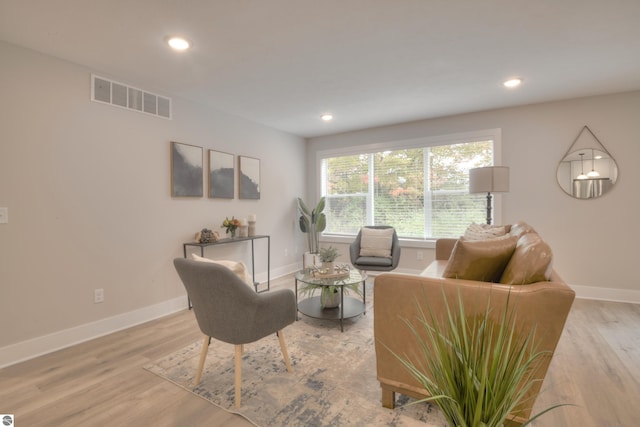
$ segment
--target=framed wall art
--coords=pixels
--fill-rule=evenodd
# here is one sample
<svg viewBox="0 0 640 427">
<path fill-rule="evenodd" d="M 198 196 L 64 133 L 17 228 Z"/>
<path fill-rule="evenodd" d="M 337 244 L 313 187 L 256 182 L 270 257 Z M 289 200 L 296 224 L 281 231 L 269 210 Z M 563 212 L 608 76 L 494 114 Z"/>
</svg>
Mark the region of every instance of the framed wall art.
<svg viewBox="0 0 640 427">
<path fill-rule="evenodd" d="M 196 146 L 171 141 L 171 193 L 172 197 L 203 197 L 203 148 Z"/>
<path fill-rule="evenodd" d="M 214 150 L 208 150 L 208 161 L 209 169 L 208 178 L 209 198 L 224 198 L 233 199 L 235 190 L 234 185 L 235 172 L 234 163 L 234 155 Z"/>
<path fill-rule="evenodd" d="M 239 156 L 239 199 L 260 199 L 260 161 L 261 160 L 245 156 Z"/>
</svg>

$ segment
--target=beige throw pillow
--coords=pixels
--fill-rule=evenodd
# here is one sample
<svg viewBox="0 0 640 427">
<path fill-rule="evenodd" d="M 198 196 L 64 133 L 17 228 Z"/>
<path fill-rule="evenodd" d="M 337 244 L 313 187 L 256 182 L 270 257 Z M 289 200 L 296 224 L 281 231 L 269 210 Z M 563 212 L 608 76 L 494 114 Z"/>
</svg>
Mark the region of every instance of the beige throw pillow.
<svg viewBox="0 0 640 427">
<path fill-rule="evenodd" d="M 487 240 L 481 240 L 471 241 L 467 240 L 463 237 L 458 240 L 455 245 L 446 267 L 443 273 L 443 277 L 490 282 L 497 282 L 500 278 L 516 247 L 517 238 L 509 235 L 506 235 L 501 237 Z"/>
<path fill-rule="evenodd" d="M 245 264 L 242 262 L 233 261 L 229 260 L 213 260 L 208 258 L 204 258 L 192 253 L 191 255 L 194 260 L 201 262 L 213 263 L 217 264 L 222 265 L 228 268 L 238 276 L 242 280 L 249 285 L 253 287 L 254 285 L 252 278 L 248 273 Z"/>
<path fill-rule="evenodd" d="M 381 229 L 375 229 L 362 227 L 361 232 L 360 256 L 379 257 L 391 257 L 391 252 L 394 230 L 393 228 Z"/>
<path fill-rule="evenodd" d="M 506 230 L 505 226 L 498 226 L 486 224 L 482 224 L 472 223 L 467 228 L 464 235 L 465 240 L 471 241 L 472 240 L 484 240 L 491 239 L 503 236 L 506 234 Z"/>
<path fill-rule="evenodd" d="M 518 240 L 515 251 L 504 271 L 500 280 L 500 283 L 512 285 L 522 285 L 550 280 L 552 265 L 552 254 L 551 249 L 536 232 L 530 232 L 522 235 Z"/>
</svg>

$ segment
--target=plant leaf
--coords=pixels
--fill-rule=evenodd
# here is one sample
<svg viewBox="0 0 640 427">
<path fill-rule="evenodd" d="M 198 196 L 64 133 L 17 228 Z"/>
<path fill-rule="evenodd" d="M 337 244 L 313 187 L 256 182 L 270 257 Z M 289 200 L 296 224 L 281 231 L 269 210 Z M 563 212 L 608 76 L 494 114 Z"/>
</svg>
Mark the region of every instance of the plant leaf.
<svg viewBox="0 0 640 427">
<path fill-rule="evenodd" d="M 300 198 L 298 198 L 298 206 L 302 214 L 308 217 L 312 216 L 309 210 L 302 199 Z"/>
<path fill-rule="evenodd" d="M 316 231 L 320 233 L 321 232 L 325 230 L 326 226 L 326 217 L 324 213 L 321 213 L 317 216 L 316 221 Z"/>
</svg>

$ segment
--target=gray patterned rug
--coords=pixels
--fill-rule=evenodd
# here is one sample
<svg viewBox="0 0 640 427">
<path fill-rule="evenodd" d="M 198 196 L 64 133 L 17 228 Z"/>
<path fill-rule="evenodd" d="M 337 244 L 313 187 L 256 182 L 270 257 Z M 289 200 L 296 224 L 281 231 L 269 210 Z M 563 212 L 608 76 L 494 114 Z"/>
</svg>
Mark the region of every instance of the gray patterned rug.
<svg viewBox="0 0 640 427">
<path fill-rule="evenodd" d="M 369 296 L 367 314 L 345 322 L 344 333 L 340 332 L 339 322 L 313 319 L 300 315 L 300 320 L 284 329 L 284 335 L 292 363 L 293 373 L 287 373 L 276 334 L 246 346 L 242 364 L 242 405 L 240 409 L 234 408 L 234 349 L 232 345 L 212 340 L 206 362 L 201 383 L 196 387 L 192 387 L 202 344 L 201 340 L 164 357 L 144 368 L 228 411 L 239 414 L 259 427 L 276 426 L 423 426 L 444 427 L 448 425 L 437 408 L 427 403 L 408 405 L 412 400 L 403 396 L 395 410 L 384 409 L 380 404 L 381 392 L 376 377 L 375 354 L 372 329 L 373 313 Z"/>
</svg>

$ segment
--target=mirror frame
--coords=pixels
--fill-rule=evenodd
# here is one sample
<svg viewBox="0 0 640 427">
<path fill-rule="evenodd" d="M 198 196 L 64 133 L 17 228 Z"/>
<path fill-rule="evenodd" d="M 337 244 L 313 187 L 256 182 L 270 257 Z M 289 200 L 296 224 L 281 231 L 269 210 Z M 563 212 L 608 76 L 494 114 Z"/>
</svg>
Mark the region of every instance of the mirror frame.
<svg viewBox="0 0 640 427">
<path fill-rule="evenodd" d="M 578 199 L 592 199 L 600 197 L 609 192 L 615 185 L 618 179 L 619 170 L 617 162 L 586 124 L 579 133 L 559 163 L 556 172 L 556 181 L 565 194 Z M 596 144 L 583 143 L 576 145 L 585 131 L 591 135 Z M 585 173 L 585 162 L 587 166 L 588 173 Z"/>
</svg>

